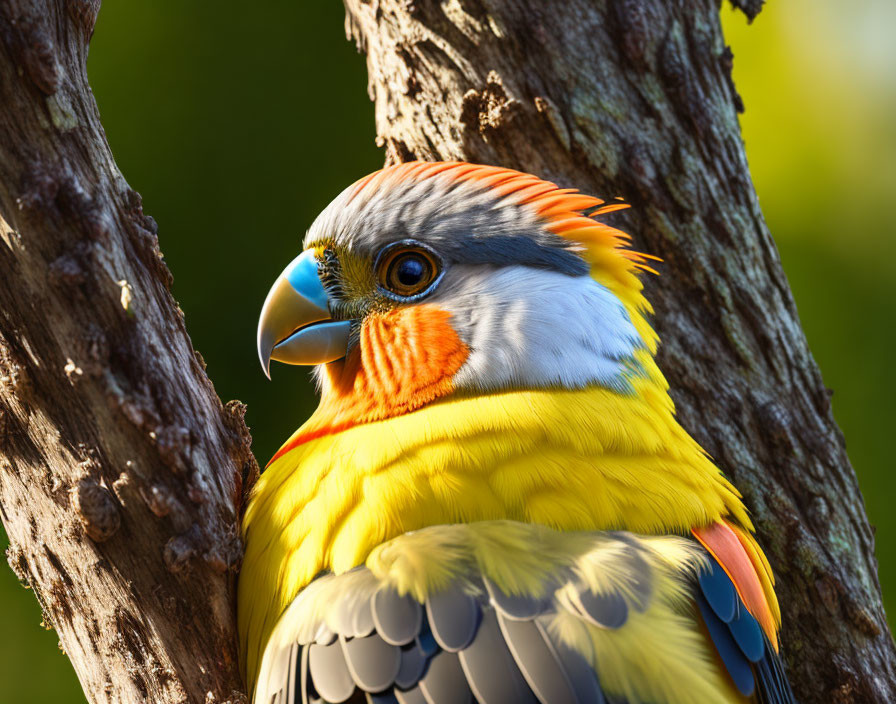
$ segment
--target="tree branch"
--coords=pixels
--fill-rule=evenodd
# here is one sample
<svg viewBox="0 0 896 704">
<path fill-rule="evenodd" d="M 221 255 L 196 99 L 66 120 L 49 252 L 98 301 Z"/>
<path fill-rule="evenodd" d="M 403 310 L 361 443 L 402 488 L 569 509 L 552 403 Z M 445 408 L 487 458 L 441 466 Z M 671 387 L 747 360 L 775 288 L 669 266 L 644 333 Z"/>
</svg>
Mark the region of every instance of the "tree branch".
<svg viewBox="0 0 896 704">
<path fill-rule="evenodd" d="M 370 98 L 375 102 L 378 139 L 392 162 L 414 159 L 459 159 L 514 167 L 602 197 L 623 196 L 634 207 L 618 216 L 618 225 L 635 236 L 638 249 L 663 257 L 662 276 L 648 282 L 662 344 L 660 362 L 671 383 L 681 420 L 743 491 L 776 572 L 784 613 L 784 652 L 801 702 L 896 702 L 896 655 L 883 611 L 870 530 L 855 477 L 830 410 L 829 395 L 808 349 L 787 283 L 751 183 L 736 116 L 740 102 L 730 78 L 732 56 L 721 35 L 717 3 L 652 0 L 567 0 L 563 2 L 466 0 L 448 3 L 396 0 L 346 0 L 348 33 L 367 56 Z M 740 2 L 738 6 L 754 17 L 762 2 Z"/>
<path fill-rule="evenodd" d="M 896 665 L 877 585 L 873 539 L 823 384 L 805 343 L 788 288 L 750 182 L 734 109 L 739 100 L 730 81 L 731 56 L 723 44 L 715 4 L 632 0 L 544 2 L 346 0 L 349 32 L 367 54 L 379 136 L 390 160 L 457 158 L 516 167 L 598 195 L 622 195 L 635 206 L 618 223 L 636 236 L 640 249 L 663 256 L 663 276 L 649 283 L 663 342 L 661 363 L 670 378 L 683 422 L 743 489 L 775 566 L 785 614 L 784 647 L 798 694 L 804 702 L 896 701 Z M 233 618 L 234 572 L 239 562 L 238 519 L 243 491 L 257 473 L 239 403 L 221 406 L 185 331 L 158 248 L 155 224 L 119 174 L 106 144 L 85 74 L 86 51 L 99 3 L 95 0 L 0 0 L 0 350 L 0 508 L 11 542 L 9 564 L 34 590 L 92 701 L 242 701 Z M 738 3 L 754 15 L 761 3 Z"/>
<path fill-rule="evenodd" d="M 47 622 L 55 627 L 90 702 L 244 702 L 237 660 L 234 614 L 234 575 L 240 561 L 239 512 L 244 488 L 257 471 L 239 403 L 222 406 L 186 333 L 179 308 L 168 291 L 171 278 L 159 252 L 155 223 L 142 212 L 140 197 L 126 185 L 110 154 L 86 77 L 87 46 L 99 6 L 98 0 L 0 0 L 0 329 L 0 505 L 11 544 L 7 558 L 19 577 L 35 590 Z"/>
</svg>

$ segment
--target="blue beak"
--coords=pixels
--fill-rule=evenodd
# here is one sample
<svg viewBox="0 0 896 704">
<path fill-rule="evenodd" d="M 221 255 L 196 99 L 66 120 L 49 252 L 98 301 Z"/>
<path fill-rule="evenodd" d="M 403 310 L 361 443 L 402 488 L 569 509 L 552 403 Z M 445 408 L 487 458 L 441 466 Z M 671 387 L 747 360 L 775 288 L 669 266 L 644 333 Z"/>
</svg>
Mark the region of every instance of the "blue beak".
<svg viewBox="0 0 896 704">
<path fill-rule="evenodd" d="M 343 358 L 346 354 L 351 323 L 347 321 L 333 321 L 329 311 L 329 300 L 318 274 L 318 263 L 312 250 L 306 250 L 290 263 L 276 280 L 264 303 L 259 322 L 257 340 L 259 358 L 265 374 L 270 378 L 269 366 L 271 359 L 293 365 L 315 365 L 327 363 Z"/>
</svg>

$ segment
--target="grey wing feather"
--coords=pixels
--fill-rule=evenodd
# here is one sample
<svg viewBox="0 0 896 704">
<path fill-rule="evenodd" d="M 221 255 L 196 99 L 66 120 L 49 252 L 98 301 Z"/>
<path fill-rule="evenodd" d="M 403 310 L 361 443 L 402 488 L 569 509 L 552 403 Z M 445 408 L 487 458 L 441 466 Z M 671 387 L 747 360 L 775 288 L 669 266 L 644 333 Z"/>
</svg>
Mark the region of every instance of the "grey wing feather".
<svg viewBox="0 0 896 704">
<path fill-rule="evenodd" d="M 606 699 L 598 681 L 597 675 L 594 669 L 581 653 L 575 651 L 551 636 L 549 630 L 544 629 L 545 635 L 550 639 L 557 651 L 559 658 L 576 693 L 578 701 L 584 704 L 605 704 Z"/>
<path fill-rule="evenodd" d="M 341 643 L 337 641 L 329 645 L 311 644 L 310 649 L 308 667 L 314 687 L 324 700 L 332 704 L 339 704 L 349 698 L 354 691 L 355 686 L 343 654 Z"/>
<path fill-rule="evenodd" d="M 300 647 L 300 651 L 295 659 L 293 660 L 295 672 L 290 674 L 290 681 L 294 684 L 286 690 L 291 695 L 287 700 L 286 704 L 309 704 L 310 696 L 309 698 L 310 680 L 309 667 L 310 645 L 304 645 Z"/>
<path fill-rule="evenodd" d="M 595 625 L 610 629 L 617 629 L 624 625 L 628 616 L 628 608 L 625 598 L 617 592 L 611 592 L 604 594 L 596 594 L 589 589 L 585 585 L 581 585 L 577 592 L 577 601 L 576 605 L 579 609 L 582 616 Z"/>
<path fill-rule="evenodd" d="M 399 689 L 394 690 L 397 699 L 400 704 L 428 704 L 428 703 L 419 686 L 415 686 L 407 691 L 403 691 Z"/>
<path fill-rule="evenodd" d="M 515 702 L 519 704 L 535 704 L 536 700 L 520 671 L 509 650 L 499 627 L 496 612 L 492 609 L 486 609 L 483 614 L 482 622 L 472 643 L 466 649 L 459 651 L 458 656 L 466 677 L 479 704 L 504 704 L 508 702 Z"/>
<path fill-rule="evenodd" d="M 372 611 L 372 605 L 371 600 L 364 600 L 353 613 L 352 617 L 353 637 L 368 637 L 375 630 L 375 623 Z"/>
<path fill-rule="evenodd" d="M 585 704 L 579 702 L 574 688 L 562 665 L 558 654 L 551 641 L 546 636 L 541 625 L 536 620 L 526 621 L 512 619 L 499 615 L 498 620 L 502 632 L 512 654 L 524 677 L 542 704 Z"/>
<path fill-rule="evenodd" d="M 360 701 L 376 704 L 546 704 L 606 704 L 596 673 L 585 657 L 551 637 L 542 620 L 550 619 L 553 606 L 545 599 L 509 596 L 492 584 L 480 582 L 479 597 L 470 595 L 470 581 L 434 593 L 422 604 L 385 588 L 374 592 L 366 599 L 353 598 L 350 604 L 335 604 L 333 621 L 316 627 L 308 645 L 292 644 L 273 660 L 269 680 L 281 683 L 273 695 L 254 704 L 337 704 Z M 625 612 L 611 596 L 599 598 L 578 584 L 576 603 L 590 621 L 599 620 L 612 626 Z M 370 615 L 371 633 L 362 636 L 369 626 L 364 619 L 365 607 Z"/>
<path fill-rule="evenodd" d="M 595 545 L 604 546 L 615 571 L 599 593 L 591 591 L 588 579 L 573 566 L 554 569 L 543 583 L 523 594 L 509 594 L 474 567 L 443 589 L 431 593 L 422 602 L 408 594 L 401 594 L 362 566 L 340 576 L 327 575 L 312 593 L 316 605 L 298 613 L 313 614 L 296 623 L 265 657 L 269 659 L 253 704 L 333 704 L 365 702 L 372 704 L 584 704 L 605 704 L 610 700 L 601 688 L 594 655 L 589 637 L 575 638 L 575 649 L 554 634 L 560 616 L 577 618 L 582 628 L 621 629 L 635 612 L 646 610 L 654 597 L 656 559 L 637 537 L 621 533 L 595 535 Z"/>
<path fill-rule="evenodd" d="M 420 631 L 422 618 L 422 610 L 421 605 L 408 595 L 399 596 L 395 590 L 389 587 L 385 587 L 378 590 L 372 598 L 371 603 L 373 620 L 377 631 L 387 643 L 402 646 L 412 641 Z"/>
<path fill-rule="evenodd" d="M 435 593 L 426 599 L 426 613 L 433 636 L 440 647 L 451 652 L 455 652 L 468 646 L 472 641 L 479 623 L 480 609 L 477 600 L 465 593 L 462 589 L 454 588 Z"/>
<path fill-rule="evenodd" d="M 395 678 L 395 683 L 399 688 L 407 689 L 415 685 L 421 678 L 428 662 L 427 657 L 416 642 L 401 647 L 401 661 L 398 673 Z"/>
<path fill-rule="evenodd" d="M 399 647 L 388 644 L 377 633 L 368 636 L 349 639 L 342 637 L 340 639 L 348 669 L 356 685 L 366 692 L 382 692 L 393 684 L 400 668 L 401 656 Z"/>
<path fill-rule="evenodd" d="M 456 653 L 443 651 L 432 658 L 426 673 L 420 681 L 419 686 L 425 697 L 428 704 L 472 704 L 472 693 L 465 677 Z"/>
<path fill-rule="evenodd" d="M 545 612 L 550 606 L 550 600 L 523 595 L 508 595 L 487 578 L 483 577 L 491 602 L 501 613 L 509 618 L 521 620 L 529 620 Z"/>
</svg>

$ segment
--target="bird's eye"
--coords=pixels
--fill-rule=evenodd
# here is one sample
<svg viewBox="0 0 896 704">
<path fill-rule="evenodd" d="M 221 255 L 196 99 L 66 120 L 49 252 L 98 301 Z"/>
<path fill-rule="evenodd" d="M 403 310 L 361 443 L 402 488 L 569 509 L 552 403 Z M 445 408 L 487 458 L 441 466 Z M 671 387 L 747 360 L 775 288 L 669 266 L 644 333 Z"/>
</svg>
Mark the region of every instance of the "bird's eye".
<svg viewBox="0 0 896 704">
<path fill-rule="evenodd" d="M 421 295 L 431 288 L 440 276 L 441 271 L 440 262 L 434 253 L 419 245 L 402 242 L 392 246 L 382 253 L 378 259 L 376 270 L 378 281 L 381 288 L 394 297 L 405 299 Z"/>
</svg>

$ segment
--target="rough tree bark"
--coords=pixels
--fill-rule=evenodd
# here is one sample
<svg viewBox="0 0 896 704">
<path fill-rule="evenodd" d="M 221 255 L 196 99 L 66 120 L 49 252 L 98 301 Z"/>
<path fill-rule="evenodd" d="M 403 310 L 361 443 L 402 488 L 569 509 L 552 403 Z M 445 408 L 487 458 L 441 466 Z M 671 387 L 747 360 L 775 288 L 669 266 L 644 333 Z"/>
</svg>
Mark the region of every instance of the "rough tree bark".
<svg viewBox="0 0 896 704">
<path fill-rule="evenodd" d="M 880 602 L 871 535 L 858 489 L 830 412 L 829 397 L 801 333 L 795 309 L 749 178 L 734 110 L 739 104 L 713 1 L 569 0 L 548 5 L 540 0 L 346 0 L 349 32 L 368 56 L 378 133 L 390 160 L 456 158 L 514 166 L 596 194 L 621 195 L 635 206 L 619 220 L 644 250 L 664 257 L 663 276 L 649 283 L 663 342 L 662 357 L 683 421 L 743 489 L 775 566 L 785 611 L 784 650 L 802 702 L 896 702 L 894 650 Z M 13 570 L 33 588 L 92 701 L 218 702 L 243 700 L 236 661 L 233 615 L 233 572 L 240 558 L 237 523 L 244 488 L 256 470 L 239 404 L 222 406 L 189 342 L 159 253 L 155 226 L 114 166 L 87 82 L 84 62 L 99 0 L 0 0 L 0 501 Z M 745 11 L 754 15 L 762 2 L 739 0 Z"/>
<path fill-rule="evenodd" d="M 390 161 L 456 159 L 514 167 L 599 196 L 622 196 L 634 206 L 615 222 L 634 235 L 638 249 L 663 257 L 662 275 L 647 282 L 662 342 L 661 357 L 683 422 L 743 491 L 776 571 L 784 612 L 783 650 L 801 702 L 896 702 L 896 656 L 881 602 L 871 532 L 855 477 L 830 410 L 830 395 L 810 354 L 772 238 L 763 219 L 748 170 L 736 114 L 742 105 L 731 81 L 732 55 L 721 34 L 718 0 L 456 0 L 347 0 L 347 32 L 367 56 L 370 98 L 375 102 L 377 133 Z M 763 0 L 740 0 L 736 4 L 752 18 Z"/>
<path fill-rule="evenodd" d="M 142 212 L 140 197 L 130 189 L 114 165 L 86 77 L 87 46 L 99 6 L 98 0 L 0 0 L 0 513 L 11 542 L 7 559 L 17 575 L 35 591 L 47 623 L 54 627 L 90 702 L 245 702 L 237 662 L 234 610 L 235 572 L 241 557 L 238 522 L 244 486 L 256 471 L 240 403 L 221 404 L 186 333 L 179 308 L 169 293 L 170 276 L 158 248 L 155 223 Z"/>
</svg>

